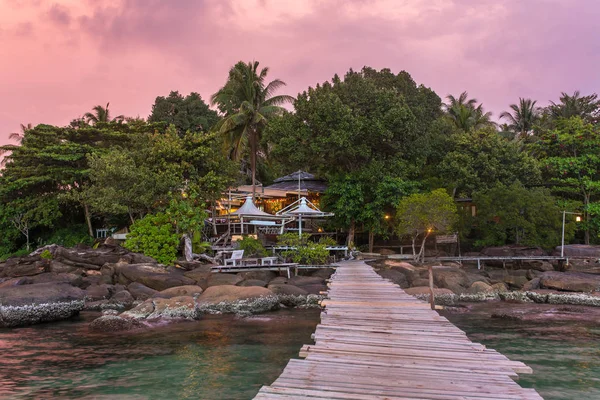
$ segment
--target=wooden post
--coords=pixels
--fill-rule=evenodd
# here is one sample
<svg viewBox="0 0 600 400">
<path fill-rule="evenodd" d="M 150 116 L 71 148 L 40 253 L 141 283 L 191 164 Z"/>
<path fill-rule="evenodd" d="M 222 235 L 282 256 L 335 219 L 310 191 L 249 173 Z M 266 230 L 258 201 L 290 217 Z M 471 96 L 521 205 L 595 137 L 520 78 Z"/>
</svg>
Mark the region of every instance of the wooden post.
<svg viewBox="0 0 600 400">
<path fill-rule="evenodd" d="M 433 267 L 429 265 L 428 269 L 429 275 L 429 281 L 430 297 L 430 301 L 431 309 L 435 311 L 435 296 L 434 292 L 433 275 Z"/>
</svg>

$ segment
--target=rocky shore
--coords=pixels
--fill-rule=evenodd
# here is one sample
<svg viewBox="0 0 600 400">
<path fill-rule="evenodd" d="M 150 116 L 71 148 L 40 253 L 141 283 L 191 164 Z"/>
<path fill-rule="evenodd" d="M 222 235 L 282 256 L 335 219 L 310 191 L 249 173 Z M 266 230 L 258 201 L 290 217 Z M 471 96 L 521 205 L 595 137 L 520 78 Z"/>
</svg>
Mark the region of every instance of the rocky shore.
<svg viewBox="0 0 600 400">
<path fill-rule="evenodd" d="M 578 246 L 565 246 L 565 255 L 571 257 L 567 266 L 538 260 L 523 260 L 511 263 L 497 261 L 487 262 L 483 269 L 477 269 L 476 265 L 449 263 L 423 265 L 387 259 L 370 262 L 379 274 L 404 288 L 405 292 L 428 301 L 430 295 L 428 266 L 433 266 L 434 290 L 436 305 L 455 306 L 462 303 L 488 301 L 504 301 L 514 303 L 556 304 L 592 306 L 600 307 L 600 264 L 596 263 L 600 255 L 600 248 L 593 246 Z M 537 248 L 506 247 L 485 249 L 479 254 L 490 256 L 545 256 L 543 250 Z"/>
<path fill-rule="evenodd" d="M 143 255 L 130 252 L 120 247 L 105 245 L 97 249 L 81 248 L 68 249 L 56 246 L 38 250 L 30 256 L 10 259 L 0 265 L 0 327 L 14 327 L 69 318 L 83 310 L 102 311 L 104 315 L 91 323 L 90 328 L 101 331 L 131 330 L 148 326 L 157 321 L 196 320 L 208 313 L 235 313 L 245 315 L 269 311 L 282 307 L 305 307 L 318 306 L 321 291 L 326 290 L 325 280 L 333 273 L 332 269 L 317 270 L 309 276 L 297 276 L 289 279 L 271 271 L 257 271 L 233 274 L 225 273 L 211 273 L 211 266 L 198 262 L 181 262 L 174 267 L 166 267 Z"/>
</svg>

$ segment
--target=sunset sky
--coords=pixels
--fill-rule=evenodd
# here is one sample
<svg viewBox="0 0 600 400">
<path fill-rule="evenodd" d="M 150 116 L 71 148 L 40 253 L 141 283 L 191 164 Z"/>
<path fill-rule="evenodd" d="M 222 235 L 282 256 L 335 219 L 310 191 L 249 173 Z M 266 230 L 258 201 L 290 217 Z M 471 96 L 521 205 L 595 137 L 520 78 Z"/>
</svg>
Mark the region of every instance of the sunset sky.
<svg viewBox="0 0 600 400">
<path fill-rule="evenodd" d="M 293 95 L 352 68 L 359 69 L 363 66 L 408 71 L 416 81 L 432 88 L 441 96 L 467 91 L 496 116 L 521 97 L 531 97 L 543 105 L 558 98 L 561 91 L 600 92 L 600 1 L 594 0 L 329 0 L 5 0 L 0 1 L 0 144 L 8 143 L 8 133 L 19 130 L 19 123 L 46 123 L 62 125 L 90 110 L 95 105 L 109 103 L 113 114 L 148 117 L 155 97 L 176 89 L 185 94 L 196 90 L 205 100 L 224 83 L 229 67 L 239 60 L 256 60 L 271 70 L 270 79 L 279 78 L 288 83 L 285 93 Z"/>
</svg>

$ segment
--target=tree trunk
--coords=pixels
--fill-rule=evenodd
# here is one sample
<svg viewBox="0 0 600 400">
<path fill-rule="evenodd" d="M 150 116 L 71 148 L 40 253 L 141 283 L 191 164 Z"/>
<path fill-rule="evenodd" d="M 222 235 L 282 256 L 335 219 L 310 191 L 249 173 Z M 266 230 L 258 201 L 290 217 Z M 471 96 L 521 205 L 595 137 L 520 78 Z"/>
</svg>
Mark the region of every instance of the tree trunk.
<svg viewBox="0 0 600 400">
<path fill-rule="evenodd" d="M 349 228 L 347 239 L 347 245 L 349 248 L 353 246 L 354 242 L 355 228 L 355 222 L 353 219 Z"/>
<path fill-rule="evenodd" d="M 413 257 L 414 261 L 417 261 L 417 257 L 415 245 L 416 240 L 418 236 L 419 235 L 416 235 L 412 237 L 412 249 Z"/>
<path fill-rule="evenodd" d="M 369 252 L 372 253 L 373 253 L 374 243 L 374 229 L 370 229 L 369 234 Z"/>
<path fill-rule="evenodd" d="M 256 156 L 257 148 L 256 150 L 257 145 L 256 140 L 256 135 L 253 131 L 250 138 L 251 152 L 251 158 L 252 180 L 252 198 L 254 202 L 254 200 L 256 196 Z"/>
<path fill-rule="evenodd" d="M 132 225 L 133 223 L 134 225 L 135 221 L 133 215 L 130 208 L 128 208 L 128 214 Z"/>
<path fill-rule="evenodd" d="M 216 237 L 218 235 L 216 221 L 216 211 L 215 209 L 216 203 L 214 200 L 212 203 L 211 211 L 213 231 L 213 233 Z"/>
<path fill-rule="evenodd" d="M 29 234 L 29 230 L 27 227 L 25 230 L 26 241 L 26 245 L 27 251 L 30 251 L 30 245 Z"/>
<path fill-rule="evenodd" d="M 188 234 L 184 234 L 183 236 L 184 244 L 184 254 L 186 261 L 190 262 L 193 261 L 193 255 L 192 242 Z"/>
<path fill-rule="evenodd" d="M 422 262 L 424 262 L 424 254 L 426 239 L 428 238 L 429 234 L 429 232 L 427 232 L 424 237 L 422 241 L 421 246 L 418 257 L 421 261 Z"/>
<path fill-rule="evenodd" d="M 92 238 L 94 237 L 93 230 L 91 222 L 91 217 L 89 209 L 89 206 L 86 204 L 88 203 L 83 203 L 84 207 L 84 212 L 89 234 Z"/>
</svg>

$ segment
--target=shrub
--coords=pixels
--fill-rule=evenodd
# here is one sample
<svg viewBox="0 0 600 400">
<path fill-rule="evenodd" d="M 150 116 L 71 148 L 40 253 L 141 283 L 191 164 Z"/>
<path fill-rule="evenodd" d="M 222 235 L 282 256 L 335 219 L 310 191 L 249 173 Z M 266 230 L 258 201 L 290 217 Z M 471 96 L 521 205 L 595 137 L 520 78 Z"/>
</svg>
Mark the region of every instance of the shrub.
<svg viewBox="0 0 600 400">
<path fill-rule="evenodd" d="M 326 246 L 337 246 L 338 244 L 334 239 L 328 236 L 324 236 L 319 239 L 319 244 L 322 244 Z"/>
<path fill-rule="evenodd" d="M 47 249 L 40 254 L 40 256 L 42 259 L 46 259 L 50 260 L 53 259 L 53 256 L 51 252 Z"/>
<path fill-rule="evenodd" d="M 0 255 L 0 262 L 5 262 L 8 258 L 15 257 L 27 256 L 32 251 L 25 249 L 21 249 L 14 252 L 8 253 L 7 253 Z"/>
<path fill-rule="evenodd" d="M 237 241 L 240 249 L 244 251 L 245 255 L 250 257 L 253 256 L 258 257 L 262 257 L 266 256 L 267 252 L 263 245 L 262 245 L 261 241 L 251 236 L 244 236 L 241 240 Z"/>
<path fill-rule="evenodd" d="M 162 212 L 155 214 L 149 214 L 142 219 L 137 221 L 132 225 L 126 241 L 124 247 L 135 252 L 140 252 L 147 256 L 154 258 L 160 263 L 172 266 L 177 257 L 177 250 L 179 243 L 179 238 L 168 216 Z"/>
<path fill-rule="evenodd" d="M 328 238 L 322 238 L 322 242 L 316 243 L 309 240 L 311 236 L 306 234 L 300 235 L 293 233 L 289 233 L 278 236 L 278 245 L 294 247 L 296 248 L 282 252 L 283 257 L 289 258 L 296 263 L 311 265 L 317 265 L 324 264 L 327 262 L 329 255 L 329 251 L 325 248 L 331 244 L 332 239 Z"/>
<path fill-rule="evenodd" d="M 42 240 L 40 244 L 55 244 L 67 247 L 73 247 L 79 244 L 93 245 L 94 240 L 89 234 L 85 225 L 81 224 L 55 230 L 47 237 Z"/>
</svg>

